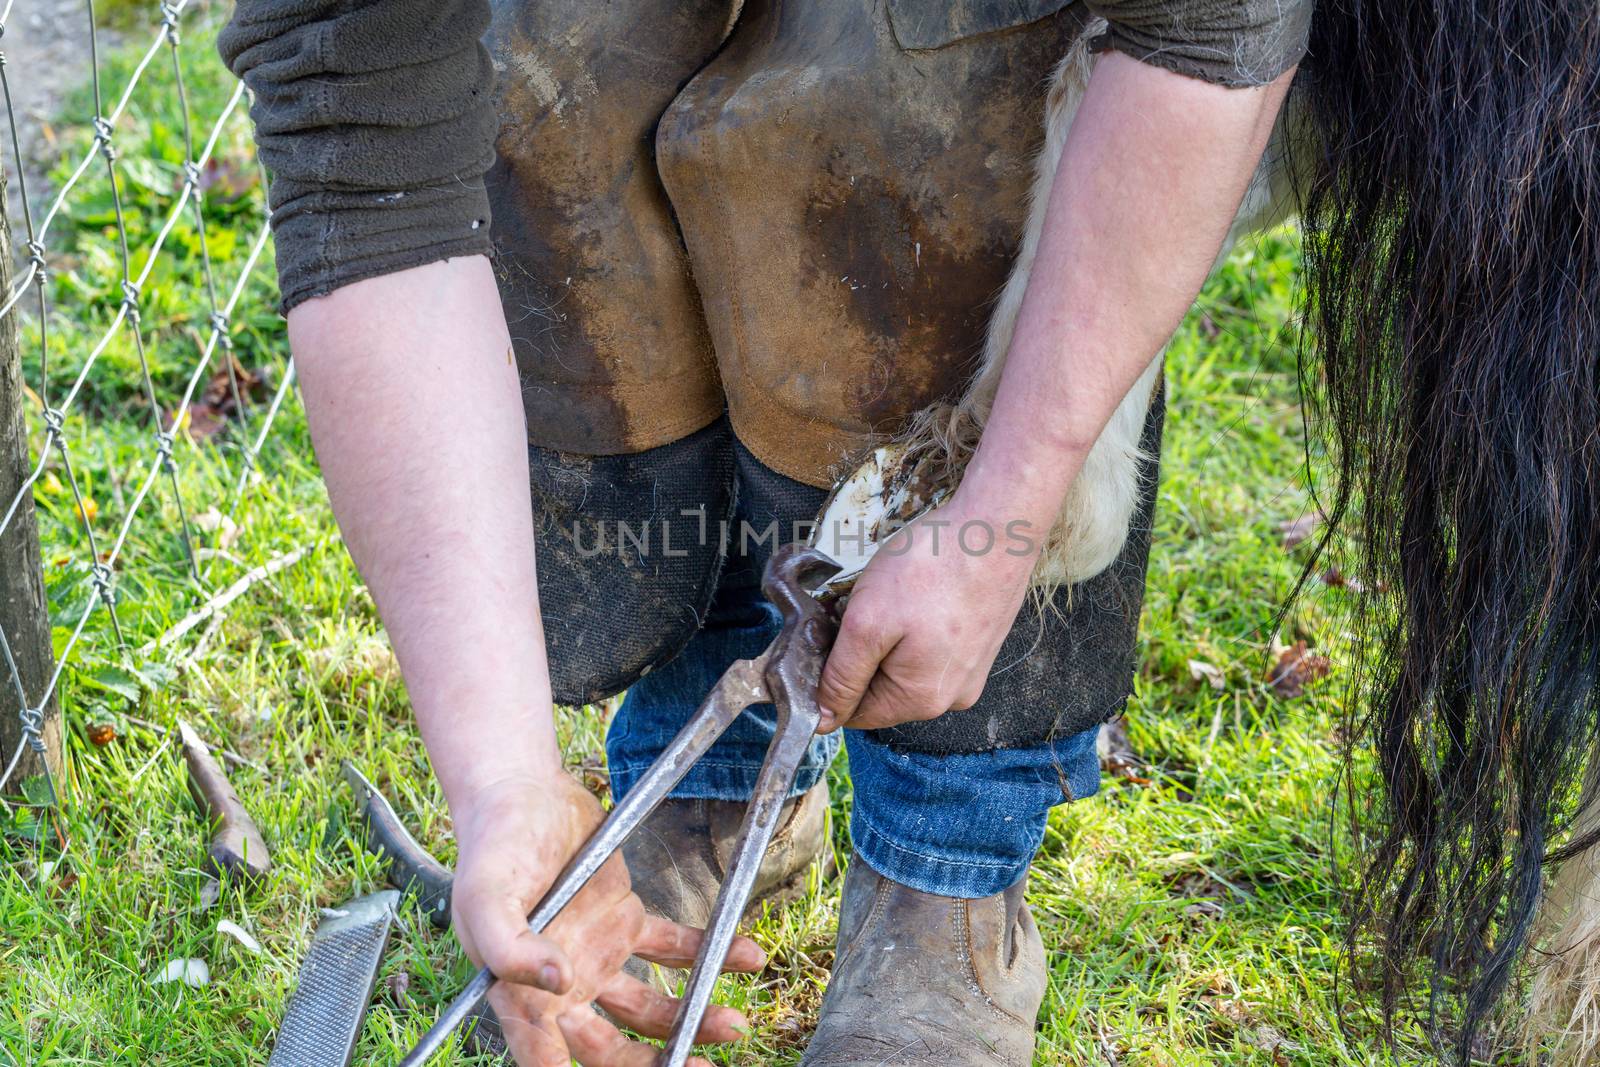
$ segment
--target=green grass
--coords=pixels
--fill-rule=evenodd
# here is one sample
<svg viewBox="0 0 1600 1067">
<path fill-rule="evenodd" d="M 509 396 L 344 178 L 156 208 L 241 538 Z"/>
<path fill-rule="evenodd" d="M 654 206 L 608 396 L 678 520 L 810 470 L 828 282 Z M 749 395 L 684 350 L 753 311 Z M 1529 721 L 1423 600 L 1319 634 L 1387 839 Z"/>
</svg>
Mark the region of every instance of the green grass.
<svg viewBox="0 0 1600 1067">
<path fill-rule="evenodd" d="M 1337 769 L 1339 611 L 1348 591 L 1317 586 L 1281 625 L 1335 656 L 1335 680 L 1287 702 L 1263 686 L 1276 616 L 1304 560 L 1282 547 L 1278 524 L 1308 510 L 1290 325 L 1296 269 L 1292 236 L 1277 233 L 1238 251 L 1181 330 L 1169 358 L 1167 435 L 1137 691 L 1127 711 L 1132 744 L 1151 764 L 1140 782 L 1108 778 L 1098 797 L 1056 810 L 1029 894 L 1050 951 L 1051 989 L 1040 1023 L 1040 1064 L 1246 1065 L 1432 1063 L 1413 1026 L 1387 1051 L 1360 990 L 1338 982 L 1341 936 L 1330 800 Z M 431 774 L 371 601 L 337 539 L 297 407 L 279 419 L 261 480 L 243 498 L 238 542 L 212 558 L 211 589 L 297 545 L 314 549 L 233 606 L 215 632 L 174 659 L 119 658 L 98 614 L 64 680 L 69 756 L 65 805 L 44 830 L 24 811 L 0 840 L 0 1058 L 22 1063 L 237 1064 L 263 1062 L 319 910 L 381 885 L 381 872 L 351 836 L 352 800 L 338 776 L 339 759 L 351 757 L 385 789 L 421 840 L 447 863 L 454 857 L 449 815 Z M 722 997 L 751 1011 L 756 1031 L 725 1063 L 793 1064 L 809 1032 L 830 963 L 838 884 L 832 879 L 754 926 L 773 963 L 757 981 L 725 981 Z M 202 903 L 205 836 L 166 738 L 137 720 L 166 724 L 181 715 L 254 762 L 231 776 L 274 850 L 275 872 L 264 887 L 228 887 L 213 907 Z M 152 441 L 132 347 L 118 341 L 94 373 L 82 412 L 69 423 L 78 474 L 109 524 L 121 518 Z M 454 942 L 410 913 L 392 946 L 362 1038 L 358 1062 L 393 1063 L 470 973 Z M 68 380 L 115 306 L 103 187 L 96 186 L 53 236 L 54 386 Z M 206 595 L 187 580 L 172 494 L 160 487 L 133 530 L 119 575 L 121 619 L 136 650 L 191 611 Z M 120 143 L 138 241 L 169 198 L 182 154 L 165 71 L 157 70 Z M 187 228 L 144 299 L 156 379 L 165 397 L 181 379 L 205 320 Z M 58 628 L 84 604 L 84 549 L 71 496 L 48 481 L 39 494 L 50 592 Z M 226 499 L 238 461 L 239 427 L 212 442 L 180 447 L 181 490 L 190 516 Z M 241 359 L 248 367 L 280 367 L 285 344 L 263 283 L 236 314 Z M 232 281 L 253 227 L 254 189 L 240 205 L 213 205 L 209 221 L 220 277 Z M 195 114 L 212 115 L 230 90 L 205 33 L 190 28 L 184 42 Z M 599 760 L 605 711 L 564 710 L 561 728 L 573 764 Z M 206 989 L 150 985 L 146 977 L 177 955 L 206 958 L 214 980 Z M 834 768 L 835 849 L 847 856 L 848 770 Z M 227 917 L 255 934 L 265 951 L 253 957 L 215 929 Z M 222 143 L 225 159 L 244 159 L 246 130 L 237 122 Z M 1221 669 L 1221 690 L 1191 676 L 1190 659 Z M 111 723 L 117 739 L 98 747 L 87 729 Z M 402 996 L 388 980 L 404 973 L 410 988 Z"/>
</svg>

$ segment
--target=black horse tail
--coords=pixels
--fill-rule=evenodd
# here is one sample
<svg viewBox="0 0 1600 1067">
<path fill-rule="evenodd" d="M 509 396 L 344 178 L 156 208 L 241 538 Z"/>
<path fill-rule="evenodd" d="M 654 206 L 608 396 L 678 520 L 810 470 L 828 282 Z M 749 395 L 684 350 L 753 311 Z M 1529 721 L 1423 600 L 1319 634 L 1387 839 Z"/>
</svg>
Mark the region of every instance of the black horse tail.
<svg viewBox="0 0 1600 1067">
<path fill-rule="evenodd" d="M 1376 763 L 1350 763 L 1363 877 L 1349 949 L 1382 952 L 1381 1001 L 1388 1027 L 1424 978 L 1434 1036 L 1454 1046 L 1462 1062 L 1522 976 L 1545 864 L 1593 845 L 1600 832 L 1571 832 L 1578 791 L 1600 729 L 1600 46 L 1600 11 L 1592 0 L 1322 0 L 1299 77 L 1308 323 L 1303 385 L 1338 472 L 1326 507 L 1372 593 L 1356 617 L 1359 700 L 1351 702 L 1353 751 L 1375 750 Z"/>
</svg>

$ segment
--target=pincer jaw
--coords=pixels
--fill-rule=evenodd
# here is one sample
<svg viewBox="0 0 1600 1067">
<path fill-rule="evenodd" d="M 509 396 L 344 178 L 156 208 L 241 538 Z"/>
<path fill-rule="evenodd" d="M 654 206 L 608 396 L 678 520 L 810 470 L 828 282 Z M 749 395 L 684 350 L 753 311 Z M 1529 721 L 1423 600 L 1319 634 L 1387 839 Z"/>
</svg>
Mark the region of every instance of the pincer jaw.
<svg viewBox="0 0 1600 1067">
<path fill-rule="evenodd" d="M 841 570 L 840 565 L 818 549 L 798 543 L 791 543 L 776 550 L 768 561 L 763 577 L 762 590 L 767 599 L 778 607 L 784 619 L 784 630 L 773 650 L 780 653 L 787 643 L 782 639 L 796 630 L 818 653 L 825 654 L 831 643 L 836 625 L 834 614 L 815 592 Z"/>
<path fill-rule="evenodd" d="M 769 694 L 784 719 L 794 715 L 810 721 L 813 730 L 820 717 L 815 697 L 823 666 L 837 631 L 837 619 L 833 611 L 812 593 L 840 569 L 838 564 L 816 548 L 792 543 L 777 550 L 769 560 L 763 577 L 763 590 L 768 599 L 779 607 L 785 622 L 772 646 L 765 673 Z"/>
</svg>

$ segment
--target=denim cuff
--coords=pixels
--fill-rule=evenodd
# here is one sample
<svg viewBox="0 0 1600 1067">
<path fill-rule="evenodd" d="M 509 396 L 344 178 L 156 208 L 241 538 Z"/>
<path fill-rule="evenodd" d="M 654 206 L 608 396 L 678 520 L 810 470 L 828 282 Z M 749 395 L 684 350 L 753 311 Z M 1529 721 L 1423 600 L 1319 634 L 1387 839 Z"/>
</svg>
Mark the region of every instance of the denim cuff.
<svg viewBox="0 0 1600 1067">
<path fill-rule="evenodd" d="M 868 732 L 846 730 L 854 797 L 850 826 L 854 850 L 880 875 L 925 893 L 973 899 L 1000 893 L 1023 877 L 1043 841 L 1051 807 L 1092 795 L 1099 787 L 1097 727 L 1045 744 L 965 755 L 900 753 Z"/>
<path fill-rule="evenodd" d="M 850 828 L 854 852 L 876 872 L 889 880 L 925 893 L 955 898 L 978 899 L 1004 891 L 1025 876 L 1043 838 L 1044 820 L 1040 820 L 1039 832 L 1026 857 L 1005 862 L 991 862 L 954 859 L 931 852 L 919 851 L 895 842 L 872 826 L 857 807 L 852 813 Z"/>
</svg>

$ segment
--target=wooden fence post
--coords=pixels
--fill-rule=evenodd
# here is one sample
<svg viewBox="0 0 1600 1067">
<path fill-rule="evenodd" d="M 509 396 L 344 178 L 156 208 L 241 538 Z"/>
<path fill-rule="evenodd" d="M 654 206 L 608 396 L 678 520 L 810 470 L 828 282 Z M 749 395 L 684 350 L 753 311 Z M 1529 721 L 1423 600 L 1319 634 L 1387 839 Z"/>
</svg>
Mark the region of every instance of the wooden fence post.
<svg viewBox="0 0 1600 1067">
<path fill-rule="evenodd" d="M 51 634 L 42 576 L 40 546 L 32 493 L 25 493 L 9 524 L 0 534 L 0 628 L 4 631 L 29 701 L 38 699 L 54 669 Z M 23 380 L 17 321 L 21 312 L 21 302 L 0 320 L 0 518 L 32 471 L 32 463 L 24 413 L 27 396 Z M 48 770 L 60 782 L 62 743 L 59 701 L 53 695 L 44 708 L 43 737 L 46 748 L 43 760 L 34 752 L 26 751 L 5 789 L 16 793 L 22 781 Z M 3 659 L 0 655 L 0 771 L 9 764 L 19 745 L 25 745 L 15 688 Z M 6 210 L 5 175 L 0 171 L 0 301 L 9 293 L 12 282 L 12 247 Z"/>
</svg>

